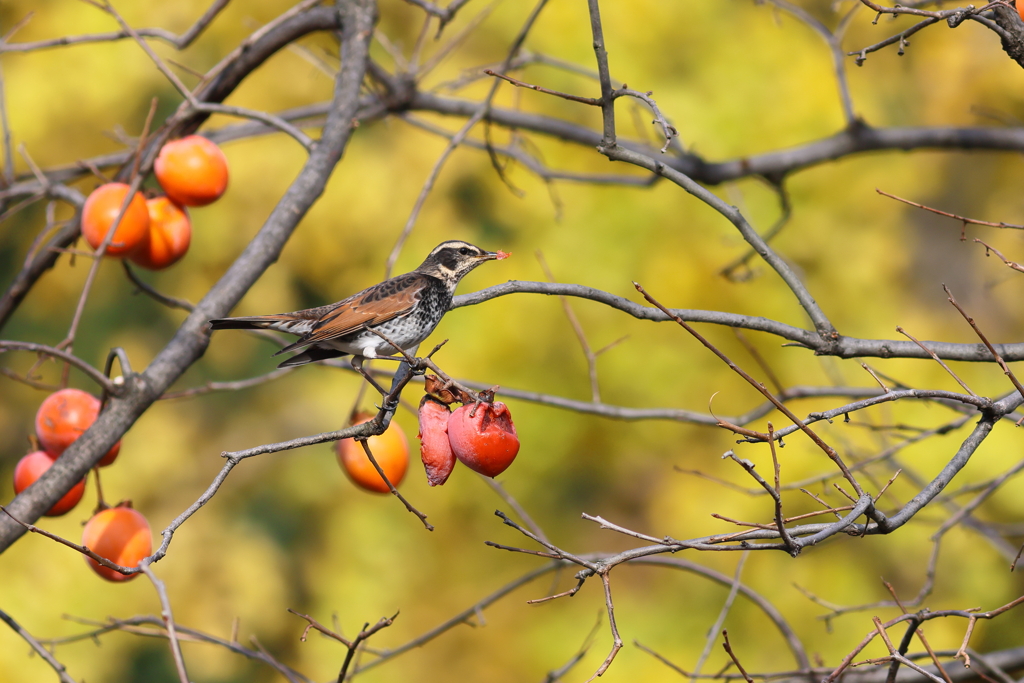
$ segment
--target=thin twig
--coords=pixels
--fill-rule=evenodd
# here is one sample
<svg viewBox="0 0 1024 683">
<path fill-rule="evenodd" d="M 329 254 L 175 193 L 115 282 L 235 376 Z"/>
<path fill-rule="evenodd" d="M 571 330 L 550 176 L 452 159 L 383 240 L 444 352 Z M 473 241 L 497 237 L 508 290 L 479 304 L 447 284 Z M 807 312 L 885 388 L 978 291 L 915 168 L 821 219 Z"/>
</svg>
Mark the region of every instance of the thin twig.
<svg viewBox="0 0 1024 683">
<path fill-rule="evenodd" d="M 592 106 L 601 106 L 601 99 L 578 96 L 549 89 L 539 86 L 527 83 L 490 69 L 484 69 L 483 73 L 506 81 L 518 87 L 524 88 L 559 97 L 567 100 L 585 104 Z"/>
<path fill-rule="evenodd" d="M 623 642 L 618 631 L 610 586 L 610 581 L 607 572 L 601 572 L 600 577 L 602 581 L 604 589 L 606 607 L 609 620 L 609 625 L 613 639 L 612 647 L 609 653 L 597 670 L 586 682 L 589 683 L 598 677 L 602 676 L 608 669 L 619 651 L 623 647 Z"/>
<path fill-rule="evenodd" d="M 566 297 L 559 295 L 559 301 L 579 343 L 586 359 L 591 387 L 591 397 L 593 402 L 597 404 L 601 401 L 596 363 L 598 354 L 592 351 L 581 324 Z M 542 253 L 539 249 L 536 254 L 541 267 L 549 281 L 556 282 L 555 278 Z"/>
<path fill-rule="evenodd" d="M 547 536 L 543 530 L 531 517 L 513 496 L 506 491 L 502 484 L 491 477 L 481 475 L 481 479 L 490 486 L 491 489 L 508 504 L 539 539 L 549 543 Z"/>
<path fill-rule="evenodd" d="M 895 331 L 907 337 L 921 348 L 927 353 L 967 392 L 973 396 L 977 396 L 960 377 L 958 377 L 954 371 L 931 350 L 924 344 L 904 330 L 901 326 L 897 326 Z"/>
<path fill-rule="evenodd" d="M 58 676 L 61 683 L 76 683 L 72 677 L 67 673 L 65 666 L 56 659 L 52 653 L 48 650 L 26 630 L 4 611 L 0 609 L 0 621 L 4 622 L 19 636 L 28 643 L 31 647 L 54 671 Z"/>
<path fill-rule="evenodd" d="M 938 671 L 940 672 L 945 683 L 953 683 L 950 677 L 924 635 L 923 629 L 917 627 L 914 631 L 931 658 L 933 663 Z M 904 614 L 908 613 L 907 609 L 899 598 L 894 587 L 888 582 L 883 580 L 883 584 L 886 588 L 900 609 Z"/>
<path fill-rule="evenodd" d="M 115 386 L 113 382 L 97 369 L 68 351 L 45 345 L 27 342 L 0 340 L 0 354 L 10 350 L 18 350 L 36 353 L 42 356 L 51 356 L 79 369 L 106 391 L 114 395 L 121 395 L 123 387 Z"/>
<path fill-rule="evenodd" d="M 732 369 L 769 400 L 818 446 L 839 468 L 843 475 L 854 488 L 858 495 L 864 495 L 863 490 L 843 461 L 832 447 L 825 443 L 822 439 L 759 382 L 755 380 L 748 374 L 732 362 L 729 358 L 678 316 L 665 307 L 646 292 L 642 286 L 634 282 L 636 288 L 648 302 L 655 306 L 681 326 L 702 344 L 716 355 Z"/>
<path fill-rule="evenodd" d="M 747 683 L 753 683 L 753 681 L 747 673 L 739 661 L 738 658 L 732 648 L 728 638 L 727 630 L 722 630 L 723 642 L 723 647 L 745 679 Z"/>
<path fill-rule="evenodd" d="M 961 314 L 975 332 L 979 338 L 986 347 L 1021 396 L 1024 397 L 1024 388 L 995 348 L 989 341 L 974 321 L 958 303 L 947 286 L 943 284 L 943 289 L 946 293 L 949 301 Z"/>
<path fill-rule="evenodd" d="M 109 42 L 133 37 L 125 31 L 59 37 L 61 38 L 21 43 L 8 43 L 9 38 L 21 25 L 14 27 L 0 42 L 0 52 L 27 52 L 49 48 L 98 42 Z M 143 28 L 136 31 L 140 36 L 157 38 L 181 50 L 189 46 L 204 30 L 227 4 L 230 0 L 215 0 L 205 13 L 184 33 L 179 36 L 160 28 Z M 33 15 L 29 14 L 21 23 L 25 23 Z"/>
<path fill-rule="evenodd" d="M 191 312 L 195 307 L 195 305 L 186 300 L 164 295 L 140 279 L 129 264 L 128 260 L 122 260 L 123 268 L 128 278 L 136 287 L 139 291 L 144 293 L 164 305 L 173 308 L 177 308 Z"/>
<path fill-rule="evenodd" d="M 489 114 L 492 101 L 498 90 L 498 81 L 495 81 L 483 101 L 477 106 L 476 110 L 463 126 L 453 137 L 434 165 L 420 192 L 402 231 L 395 243 L 388 257 L 385 270 L 386 276 L 390 276 L 403 246 L 411 233 L 420 212 L 427 198 L 434 186 L 446 161 L 467 136 L 472 128 Z M 547 0 L 538 0 L 519 33 L 513 41 L 500 70 L 505 71 L 518 52 L 537 19 L 541 11 L 547 5 Z"/>
<path fill-rule="evenodd" d="M 718 634 L 722 629 L 726 618 L 733 605 L 741 584 L 741 575 L 746 562 L 749 557 L 749 551 L 740 555 L 733 577 L 733 581 L 726 599 L 714 623 L 708 632 L 704 647 L 692 672 L 688 677 L 694 679 L 699 676 L 704 665 L 710 655 Z"/>
<path fill-rule="evenodd" d="M 127 576 L 133 575 L 141 571 L 140 567 L 123 567 L 101 556 L 86 546 L 76 544 L 60 536 L 31 524 L 25 522 L 17 518 L 8 511 L 5 506 L 0 505 L 0 510 L 9 518 L 30 532 L 36 533 L 75 550 L 95 561 L 99 564 Z"/>
<path fill-rule="evenodd" d="M 427 521 L 427 516 L 416 508 L 402 495 L 388 478 L 383 469 L 377 462 L 372 453 L 367 440 L 364 439 L 359 441 L 367 457 L 389 489 L 391 493 L 403 503 L 408 511 L 418 517 L 428 531 L 434 531 L 434 526 Z"/>
<path fill-rule="evenodd" d="M 1024 266 L 1007 258 L 997 249 L 991 246 L 979 239 L 975 238 L 974 242 L 983 245 L 987 251 L 985 253 L 987 257 L 990 252 L 995 254 L 1006 265 L 1013 270 L 1020 272 L 1024 272 Z"/>
<path fill-rule="evenodd" d="M 1024 225 L 1001 222 L 992 222 L 975 219 L 960 215 L 944 211 L 914 202 L 886 192 L 876 188 L 877 193 L 909 205 L 968 224 L 978 225 L 997 228 L 1024 230 Z"/>
<path fill-rule="evenodd" d="M 158 594 L 161 605 L 161 614 L 168 636 L 168 641 L 180 683 L 190 683 L 186 671 L 185 664 L 177 634 L 169 599 L 164 583 L 156 577 L 151 568 L 149 561 L 142 561 L 138 568 L 149 578 Z"/>
</svg>

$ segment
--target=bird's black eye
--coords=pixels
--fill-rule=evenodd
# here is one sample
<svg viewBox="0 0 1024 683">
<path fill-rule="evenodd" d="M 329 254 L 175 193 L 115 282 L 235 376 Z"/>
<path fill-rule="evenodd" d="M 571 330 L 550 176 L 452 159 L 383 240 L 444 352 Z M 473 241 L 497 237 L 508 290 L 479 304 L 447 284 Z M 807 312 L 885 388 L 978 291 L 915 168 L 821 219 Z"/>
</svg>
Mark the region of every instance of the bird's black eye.
<svg viewBox="0 0 1024 683">
<path fill-rule="evenodd" d="M 460 254 L 465 256 L 470 254 L 470 250 L 465 247 L 463 247 L 458 250 Z"/>
</svg>

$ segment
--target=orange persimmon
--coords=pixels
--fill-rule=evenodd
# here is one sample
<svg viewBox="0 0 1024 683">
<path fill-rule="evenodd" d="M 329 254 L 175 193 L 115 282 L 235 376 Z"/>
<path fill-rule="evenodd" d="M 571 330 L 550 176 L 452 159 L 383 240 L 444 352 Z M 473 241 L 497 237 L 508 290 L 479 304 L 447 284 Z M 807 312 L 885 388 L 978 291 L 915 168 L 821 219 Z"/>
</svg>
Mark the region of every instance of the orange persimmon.
<svg viewBox="0 0 1024 683">
<path fill-rule="evenodd" d="M 228 182 L 228 169 L 226 157 L 216 144 L 201 135 L 192 135 L 167 143 L 163 146 L 155 162 L 154 168 L 157 179 L 168 196 L 176 202 L 185 206 L 204 206 L 216 200 L 225 192 Z"/>
<path fill-rule="evenodd" d="M 138 246 L 129 256 L 130 261 L 150 270 L 158 270 L 169 267 L 183 257 L 189 248 L 191 237 L 191 224 L 187 210 L 167 197 L 157 197 L 146 201 L 150 219 L 150 225 L 146 235 Z"/>
<path fill-rule="evenodd" d="M 383 434 L 370 437 L 367 441 L 369 449 L 391 483 L 397 487 L 404 477 L 408 466 L 408 445 L 406 437 L 398 425 L 392 422 Z M 360 487 L 373 492 L 388 493 L 390 490 L 366 455 L 362 445 L 354 439 L 340 439 L 336 448 L 339 462 L 352 481 Z M 371 416 L 367 414 L 359 414 L 354 419 L 355 424 L 368 420 Z"/>
<path fill-rule="evenodd" d="M 126 506 L 119 506 L 105 509 L 92 516 L 86 524 L 83 531 L 82 544 L 100 556 L 122 567 L 133 568 L 152 552 L 152 538 L 149 525 L 145 517 L 133 508 Z M 98 575 L 107 580 L 117 582 L 128 581 L 139 574 L 125 575 L 103 566 L 91 558 L 85 557 L 88 564 Z"/>
<path fill-rule="evenodd" d="M 123 183 L 116 183 L 103 184 L 95 189 L 86 200 L 82 209 L 81 224 L 82 235 L 93 249 L 98 249 L 119 214 L 130 187 Z M 109 256 L 123 256 L 136 248 L 143 239 L 149 227 L 149 215 L 143 194 L 136 192 L 125 211 L 105 252 Z"/>
</svg>

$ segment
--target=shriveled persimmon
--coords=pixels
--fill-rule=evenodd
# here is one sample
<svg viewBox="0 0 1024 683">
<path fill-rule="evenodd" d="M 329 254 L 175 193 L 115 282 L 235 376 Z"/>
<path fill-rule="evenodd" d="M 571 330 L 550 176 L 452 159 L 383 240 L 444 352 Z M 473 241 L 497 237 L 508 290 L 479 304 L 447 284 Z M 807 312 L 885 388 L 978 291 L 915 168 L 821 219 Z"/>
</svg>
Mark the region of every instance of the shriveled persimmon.
<svg viewBox="0 0 1024 683">
<path fill-rule="evenodd" d="M 127 184 L 114 182 L 102 185 L 95 189 L 86 200 L 82 210 L 81 223 L 82 234 L 93 249 L 98 249 L 117 218 L 130 188 Z M 144 238 L 149 227 L 149 215 L 143 194 L 136 192 L 129 203 L 104 253 L 110 256 L 122 256 L 134 250 Z"/>
<path fill-rule="evenodd" d="M 150 224 L 145 236 L 139 245 L 129 256 L 130 261 L 150 270 L 159 270 L 170 266 L 182 258 L 189 249 L 191 237 L 191 223 L 187 210 L 167 197 L 157 197 L 146 201 L 150 219 Z"/>
<path fill-rule="evenodd" d="M 167 143 L 163 146 L 155 162 L 154 168 L 157 179 L 168 196 L 176 202 L 185 206 L 204 206 L 218 199 L 226 190 L 228 183 L 228 167 L 226 157 L 216 144 L 201 135 L 192 135 Z"/>
<path fill-rule="evenodd" d="M 13 480 L 15 493 L 19 494 L 38 480 L 55 462 L 44 451 L 34 451 L 21 458 L 15 467 Z M 85 479 L 77 483 L 56 503 L 44 515 L 49 516 L 60 516 L 72 510 L 82 498 L 85 490 Z"/>
<path fill-rule="evenodd" d="M 520 445 L 507 405 L 501 402 L 485 403 L 467 404 L 453 412 L 448 422 L 448 435 L 452 450 L 460 461 L 475 471 L 489 477 L 493 477 L 507 469 L 518 453 Z"/>
<path fill-rule="evenodd" d="M 429 486 L 435 486 L 445 484 L 457 461 L 450 444 L 448 432 L 448 423 L 451 414 L 449 407 L 426 394 L 421 401 L 418 413 L 419 423 L 419 432 L 421 459 L 425 469 Z"/>
<path fill-rule="evenodd" d="M 376 462 L 380 465 L 391 484 L 397 487 L 406 474 L 409 459 L 407 439 L 399 426 L 393 421 L 383 434 L 369 437 L 367 443 Z M 337 454 L 339 462 L 351 480 L 360 487 L 372 492 L 389 493 L 389 488 L 365 453 L 362 444 L 351 438 L 338 441 Z M 358 424 L 372 418 L 367 414 L 358 414 L 352 421 Z"/>
<path fill-rule="evenodd" d="M 148 521 L 139 511 L 125 505 L 105 509 L 92 516 L 86 524 L 83 531 L 82 544 L 100 556 L 122 567 L 133 568 L 152 552 L 152 537 Z M 91 557 L 85 557 L 88 564 L 98 575 L 107 580 L 115 582 L 123 582 L 133 578 L 139 574 L 124 575 L 108 567 L 103 566 Z"/>
<path fill-rule="evenodd" d="M 96 421 L 100 411 L 100 401 L 96 397 L 81 390 L 68 388 L 57 391 L 46 398 L 37 411 L 35 419 L 36 434 L 43 449 L 52 459 L 56 458 Z M 97 464 L 101 466 L 106 466 L 114 462 L 118 455 L 120 447 L 119 440 Z"/>
</svg>

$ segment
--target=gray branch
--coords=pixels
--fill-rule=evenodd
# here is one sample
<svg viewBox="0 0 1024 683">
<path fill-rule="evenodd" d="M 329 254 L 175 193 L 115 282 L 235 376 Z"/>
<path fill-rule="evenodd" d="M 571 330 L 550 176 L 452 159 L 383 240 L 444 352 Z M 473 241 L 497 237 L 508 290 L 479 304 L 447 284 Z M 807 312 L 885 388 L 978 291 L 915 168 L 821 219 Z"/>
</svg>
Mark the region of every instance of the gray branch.
<svg viewBox="0 0 1024 683">
<path fill-rule="evenodd" d="M 343 67 L 336 77 L 333 102 L 322 135 L 306 163 L 256 236 L 227 272 L 199 303 L 174 336 L 143 373 L 125 377 L 125 393 L 114 399 L 92 427 L 76 440 L 37 482 L 15 498 L 8 508 L 12 515 L 25 522 L 34 521 L 53 505 L 74 482 L 79 481 L 135 421 L 194 362 L 203 354 L 209 342 L 206 326 L 209 319 L 226 315 L 278 256 L 299 222 L 323 191 L 330 174 L 342 155 L 351 136 L 353 119 L 359 104 L 359 92 L 365 71 L 370 41 L 377 14 L 373 0 L 339 0 L 336 7 L 329 9 L 340 22 Z M 24 533 L 24 528 L 5 516 L 0 521 L 0 553 Z"/>
<path fill-rule="evenodd" d="M 816 355 L 828 355 L 843 358 L 869 357 L 930 359 L 929 354 L 916 344 L 906 340 L 879 340 L 863 339 L 839 335 L 836 339 L 824 340 L 815 332 L 761 317 L 695 309 L 670 309 L 676 315 L 688 322 L 708 323 L 770 333 L 814 351 Z M 479 304 L 492 299 L 516 293 L 527 293 L 577 297 L 598 302 L 642 320 L 661 322 L 670 320 L 665 314 L 653 307 L 648 307 L 602 290 L 575 284 L 522 281 L 510 281 L 472 293 L 455 296 L 453 308 Z M 983 344 L 963 344 L 934 341 L 924 341 L 925 345 L 942 359 L 977 362 L 994 362 L 993 356 Z M 1006 361 L 1024 360 L 1024 343 L 994 344 L 995 348 Z"/>
<path fill-rule="evenodd" d="M 220 103 L 237 88 L 244 78 L 274 54 L 303 35 L 316 31 L 338 29 L 338 12 L 332 7 L 322 6 L 288 17 L 250 43 L 231 60 L 224 67 L 208 85 L 194 95 L 197 100 L 204 103 Z M 37 280 L 47 270 L 53 267 L 60 255 L 59 249 L 66 248 L 77 239 L 80 233 L 78 215 L 45 244 L 17 275 L 0 300 L 0 330 L 4 326 Z M 85 199 L 75 190 L 54 183 L 42 188 L 37 181 L 17 183 L 0 195 L 0 199 L 42 193 L 80 207 Z M 195 112 L 176 125 L 176 132 L 183 134 L 193 132 L 211 115 L 206 112 Z M 165 130 L 160 134 L 155 134 L 141 157 L 146 158 L 153 155 L 157 144 L 161 144 L 169 131 Z M 123 165 L 116 179 L 123 181 L 132 173 L 131 153 L 125 153 Z"/>
</svg>

